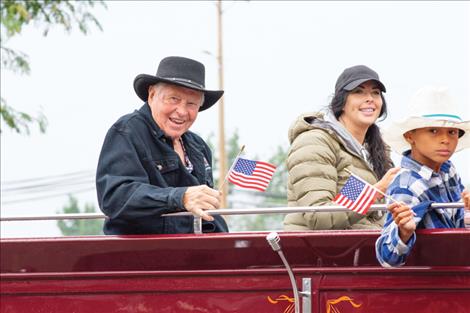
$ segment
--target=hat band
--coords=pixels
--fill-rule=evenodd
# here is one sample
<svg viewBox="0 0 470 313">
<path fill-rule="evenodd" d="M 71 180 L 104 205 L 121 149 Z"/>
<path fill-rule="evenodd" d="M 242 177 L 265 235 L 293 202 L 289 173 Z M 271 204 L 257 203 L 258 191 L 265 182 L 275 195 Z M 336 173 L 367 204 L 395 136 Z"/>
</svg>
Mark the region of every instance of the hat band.
<svg viewBox="0 0 470 313">
<path fill-rule="evenodd" d="M 168 80 L 183 82 L 189 83 L 196 86 L 201 89 L 204 89 L 204 86 L 191 80 L 182 78 L 168 77 L 161 77 Z"/>
<path fill-rule="evenodd" d="M 457 120 L 459 122 L 463 121 L 462 120 L 459 116 L 455 115 L 447 114 L 430 114 L 426 115 L 422 115 L 423 117 L 432 118 L 449 118 Z"/>
</svg>

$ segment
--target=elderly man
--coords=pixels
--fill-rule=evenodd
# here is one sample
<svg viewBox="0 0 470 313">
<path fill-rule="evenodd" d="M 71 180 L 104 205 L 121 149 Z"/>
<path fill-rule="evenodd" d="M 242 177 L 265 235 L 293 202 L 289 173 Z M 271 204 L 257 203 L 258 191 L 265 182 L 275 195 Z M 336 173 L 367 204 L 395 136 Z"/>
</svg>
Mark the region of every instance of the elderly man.
<svg viewBox="0 0 470 313">
<path fill-rule="evenodd" d="M 134 81 L 134 88 L 137 94 L 145 103 L 139 110 L 120 118 L 109 130 L 104 141 L 97 168 L 96 183 L 99 206 L 107 217 L 104 226 L 104 233 L 112 235 L 125 234 L 152 234 L 189 233 L 193 232 L 193 216 L 169 217 L 161 217 L 166 213 L 188 211 L 204 219 L 202 226 L 203 232 L 225 232 L 229 229 L 221 216 L 211 217 L 205 210 L 220 208 L 220 192 L 213 189 L 212 156 L 208 145 L 197 135 L 189 130 L 199 112 L 207 109 L 216 103 L 224 92 L 205 90 L 205 69 L 203 64 L 191 59 L 180 57 L 167 57 L 160 62 L 156 75 L 139 74 Z"/>
</svg>

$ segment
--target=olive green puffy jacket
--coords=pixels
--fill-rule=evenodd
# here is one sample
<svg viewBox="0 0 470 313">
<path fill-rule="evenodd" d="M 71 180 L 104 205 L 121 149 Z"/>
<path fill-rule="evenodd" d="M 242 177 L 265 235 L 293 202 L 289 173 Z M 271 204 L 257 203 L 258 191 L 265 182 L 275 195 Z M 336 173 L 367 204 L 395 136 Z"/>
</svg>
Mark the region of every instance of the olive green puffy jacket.
<svg viewBox="0 0 470 313">
<path fill-rule="evenodd" d="M 358 143 L 352 140 L 351 135 L 336 123 L 325 122 L 323 113 L 311 113 L 301 115 L 294 123 L 289 130 L 289 138 L 291 145 L 287 158 L 288 180 L 288 205 L 293 207 L 298 206 L 310 206 L 333 205 L 332 200 L 344 185 L 350 175 L 346 169 L 373 185 L 377 182 L 377 177 L 357 147 Z M 287 215 L 284 220 L 284 230 L 291 231 L 297 231 L 321 229 L 381 229 L 384 221 L 384 215 L 380 212 L 371 212 L 364 216 L 350 211 L 348 212 L 318 213 L 292 213 Z"/>
</svg>

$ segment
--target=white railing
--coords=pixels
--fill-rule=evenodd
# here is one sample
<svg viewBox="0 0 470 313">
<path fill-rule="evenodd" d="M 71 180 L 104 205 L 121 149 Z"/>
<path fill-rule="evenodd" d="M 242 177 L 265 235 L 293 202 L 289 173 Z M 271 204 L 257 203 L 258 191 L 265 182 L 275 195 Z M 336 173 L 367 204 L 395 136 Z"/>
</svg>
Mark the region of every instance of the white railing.
<svg viewBox="0 0 470 313">
<path fill-rule="evenodd" d="M 347 212 L 350 210 L 341 206 L 335 206 L 320 206 L 298 207 L 257 208 L 249 209 L 224 209 L 210 210 L 206 211 L 208 215 L 214 216 L 221 215 L 237 215 L 260 214 L 274 214 L 297 213 L 320 212 Z M 63 214 L 36 216 L 14 216 L 0 217 L 0 222 L 19 221 L 69 220 L 84 219 L 103 219 L 107 217 L 99 213 L 82 213 L 78 214 Z M 465 207 L 463 203 L 459 202 L 457 203 L 435 203 L 431 204 L 431 208 L 460 208 Z M 202 234 L 202 221 L 201 217 L 195 216 L 194 221 L 194 234 Z M 369 211 L 385 211 L 388 207 L 384 204 L 377 204 L 370 207 Z M 183 216 L 189 216 L 194 214 L 188 212 L 180 212 L 161 215 L 166 217 Z"/>
<path fill-rule="evenodd" d="M 265 208 L 239 209 L 229 208 L 231 209 L 223 209 L 211 210 L 205 211 L 210 215 L 214 216 L 219 215 L 236 215 L 259 214 L 280 214 L 306 212 L 347 212 L 350 210 L 341 206 L 310 206 L 308 207 L 287 207 Z M 0 216 L 0 222 L 15 221 L 51 220 L 64 220 L 87 219 L 99 219 L 106 218 L 106 216 L 100 213 L 82 213 L 78 214 L 62 214 L 50 215 L 12 216 Z M 464 204 L 459 202 L 460 203 L 433 203 L 430 208 L 460 208 L 464 206 Z M 383 204 L 379 204 L 377 205 L 372 205 L 369 211 L 385 211 L 387 206 Z M 189 216 L 193 214 L 189 212 L 180 212 L 176 213 L 165 214 L 161 216 Z"/>
</svg>

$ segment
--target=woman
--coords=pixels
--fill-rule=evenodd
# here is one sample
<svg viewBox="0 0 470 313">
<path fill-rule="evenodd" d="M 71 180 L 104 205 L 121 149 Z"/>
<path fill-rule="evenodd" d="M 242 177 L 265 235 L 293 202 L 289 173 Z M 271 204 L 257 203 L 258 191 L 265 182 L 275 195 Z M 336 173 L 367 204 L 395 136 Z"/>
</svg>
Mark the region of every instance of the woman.
<svg viewBox="0 0 470 313">
<path fill-rule="evenodd" d="M 385 117 L 387 112 L 386 103 L 382 94 L 386 89 L 376 72 L 362 64 L 345 69 L 338 78 L 335 87 L 335 93 L 326 114 L 321 113 L 305 114 L 300 116 L 289 129 L 290 148 L 287 161 L 288 174 L 288 206 L 314 206 L 329 205 L 334 197 L 344 185 L 350 175 L 349 171 L 355 174 L 384 192 L 390 181 L 398 171 L 391 161 L 388 148 L 383 141 L 378 127 L 375 123 L 379 117 Z M 284 218 L 284 229 L 290 231 L 320 229 L 382 229 L 384 218 L 383 212 L 370 212 L 365 216 L 352 212 L 314 213 L 291 213 Z"/>
</svg>

